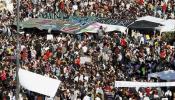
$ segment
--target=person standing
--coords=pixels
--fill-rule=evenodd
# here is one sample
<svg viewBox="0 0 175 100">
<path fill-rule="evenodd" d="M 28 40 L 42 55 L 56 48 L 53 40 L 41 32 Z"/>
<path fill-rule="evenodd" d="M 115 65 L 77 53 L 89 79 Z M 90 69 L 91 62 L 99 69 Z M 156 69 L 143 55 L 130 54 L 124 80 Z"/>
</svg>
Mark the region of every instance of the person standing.
<svg viewBox="0 0 175 100">
<path fill-rule="evenodd" d="M 103 38 L 104 32 L 103 26 L 100 26 L 99 30 L 98 31 L 98 38 L 97 39 L 101 40 Z"/>
</svg>

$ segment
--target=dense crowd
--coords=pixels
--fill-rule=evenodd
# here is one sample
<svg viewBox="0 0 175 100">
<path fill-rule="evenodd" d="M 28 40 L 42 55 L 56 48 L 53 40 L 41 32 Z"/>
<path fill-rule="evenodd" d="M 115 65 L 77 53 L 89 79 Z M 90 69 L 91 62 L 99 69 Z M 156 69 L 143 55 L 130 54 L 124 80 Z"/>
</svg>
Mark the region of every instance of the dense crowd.
<svg viewBox="0 0 175 100">
<path fill-rule="evenodd" d="M 55 36 L 53 40 L 47 40 L 46 37 L 33 36 L 29 34 L 23 35 L 20 36 L 21 44 L 20 62 L 22 68 L 45 76 L 61 80 L 61 85 L 57 93 L 56 97 L 62 100 L 92 100 L 93 98 L 96 100 L 119 100 L 119 98 L 136 100 L 140 100 L 146 98 L 155 99 L 159 99 L 163 97 L 167 97 L 172 98 L 172 93 L 169 89 L 155 88 L 138 88 L 140 89 L 132 88 L 114 88 L 115 81 L 156 81 L 154 82 L 160 81 L 159 78 L 155 79 L 148 80 L 147 77 L 148 73 L 157 72 L 172 69 L 174 69 L 175 56 L 174 51 L 174 47 L 169 44 L 165 42 L 161 41 L 160 37 L 156 36 L 156 38 L 151 38 L 144 39 L 149 35 L 135 35 L 132 37 L 124 35 L 119 35 L 115 33 L 111 36 L 105 33 L 100 29 L 98 35 L 87 34 L 79 40 L 75 36 L 71 35 L 60 34 L 59 36 Z M 0 87 L 1 93 L 1 97 L 9 96 L 13 98 L 15 86 L 15 72 L 16 62 L 15 58 L 16 52 L 16 39 L 12 36 L 10 37 L 2 35 L 0 37 L 1 52 L 0 54 L 1 76 Z M 44 97 L 38 94 L 22 89 L 21 93 L 23 98 L 27 98 L 30 100 L 35 100 L 34 98 Z M 92 59 L 90 62 L 84 63 L 79 59 L 82 57 L 86 57 Z"/>
<path fill-rule="evenodd" d="M 110 0 L 59 0 L 61 1 L 53 0 L 46 4 L 45 2 L 32 2 L 28 0 L 23 1 L 22 2 L 24 5 L 20 7 L 24 10 L 23 11 L 24 15 L 34 17 L 38 17 L 36 16 L 40 14 L 39 13 L 51 12 L 55 12 L 60 11 L 65 13 L 69 15 L 70 16 L 74 15 L 79 16 L 89 16 L 104 17 L 108 17 L 118 19 L 135 19 L 138 17 L 139 17 L 147 15 L 156 16 L 162 18 L 174 18 L 174 10 L 175 12 L 174 5 L 174 1 L 172 0 L 147 0 L 116 0 L 118 1 L 113 0 L 109 1 Z M 36 1 L 38 0 L 34 0 Z"/>
<path fill-rule="evenodd" d="M 28 33 L 19 36 L 21 45 L 20 60 L 21 68 L 52 78 L 61 80 L 61 85 L 58 90 L 54 100 L 121 100 L 152 100 L 154 99 L 159 100 L 164 97 L 172 100 L 173 94 L 170 88 L 126 88 L 118 88 L 114 87 L 115 81 L 136 81 L 145 82 L 152 81 L 157 82 L 162 81 L 158 78 L 148 80 L 147 74 L 171 69 L 174 70 L 175 66 L 175 61 L 174 46 L 167 42 L 162 40 L 161 36 L 157 35 L 153 36 L 149 34 L 140 34 L 133 31 L 131 36 L 127 34 L 119 34 L 115 32 L 109 34 L 104 32 L 103 27 L 98 30 L 98 34 L 86 34 L 78 38 L 73 35 L 58 33 L 60 35 L 54 36 L 53 40 L 47 40 L 46 36 L 39 36 Z M 22 20 L 30 17 L 37 18 L 40 13 L 49 12 L 55 12 L 60 11 L 66 13 L 71 16 L 85 16 L 108 17 L 112 17 L 118 19 L 134 19 L 146 15 L 150 15 L 165 18 L 174 18 L 174 0 L 144 0 L 144 2 L 140 1 L 126 0 L 119 0 L 112 3 L 107 0 L 103 0 L 103 2 L 94 0 L 89 0 L 89 2 L 81 0 L 52 0 L 48 3 L 38 0 L 21 0 L 20 11 L 20 19 Z M 15 33 L 17 32 L 7 25 L 11 25 L 16 19 L 16 4 L 14 1 L 14 11 L 4 10 L 0 12 L 0 22 L 3 27 L 2 33 L 9 33 L 7 34 L 0 34 L 0 100 L 14 100 L 16 84 L 15 78 L 16 64 L 16 37 Z M 20 96 L 21 100 L 41 100 L 45 98 L 47 100 L 52 100 L 54 99 L 23 89 L 22 87 Z M 82 63 L 81 57 L 85 57 L 92 60 L 90 62 Z"/>
<path fill-rule="evenodd" d="M 44 13 L 56 13 L 61 12 L 68 15 L 69 16 L 87 16 L 104 17 L 118 19 L 136 19 L 143 16 L 148 15 L 154 16 L 167 19 L 174 19 L 175 5 L 174 7 L 175 3 L 174 0 L 116 0 L 110 0 L 112 1 L 104 0 L 21 0 L 20 3 L 20 19 L 22 20 L 25 18 L 30 18 L 28 17 L 36 18 L 40 15 Z M 3 21 L 0 23 L 4 22 L 7 24 L 11 24 L 15 19 L 17 5 L 16 1 L 12 0 L 14 6 L 14 10 L 9 11 L 7 10 L 2 10 L 0 16 L 0 17 Z"/>
<path fill-rule="evenodd" d="M 60 11 L 65 13 L 71 16 L 75 15 L 76 16 L 87 16 L 106 17 L 118 19 L 136 19 L 137 17 L 141 17 L 147 15 L 156 16 L 162 18 L 174 18 L 174 10 L 175 12 L 174 5 L 175 4 L 174 0 L 116 0 L 110 0 L 112 1 L 106 0 L 53 0 L 48 2 L 50 3 L 40 2 L 32 2 L 28 0 L 22 0 L 21 3 L 22 4 L 21 9 L 24 16 L 26 15 L 27 16 L 36 17 L 40 14 L 39 13 L 51 12 L 55 12 Z M 34 0 L 32 1 L 36 1 L 38 0 Z"/>
</svg>

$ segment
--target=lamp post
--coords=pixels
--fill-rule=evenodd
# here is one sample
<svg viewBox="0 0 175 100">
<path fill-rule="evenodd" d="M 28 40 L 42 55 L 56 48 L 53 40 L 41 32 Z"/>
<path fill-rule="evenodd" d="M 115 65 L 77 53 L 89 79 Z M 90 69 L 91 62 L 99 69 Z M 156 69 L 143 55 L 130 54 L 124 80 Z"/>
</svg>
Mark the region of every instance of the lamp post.
<svg viewBox="0 0 175 100">
<path fill-rule="evenodd" d="M 20 30 L 19 23 L 19 12 L 20 8 L 19 10 L 20 2 L 20 0 L 17 0 L 17 35 L 16 40 L 17 38 L 17 42 L 16 46 L 17 44 L 16 53 L 16 100 L 19 100 L 20 86 L 19 82 L 19 78 L 18 74 L 20 66 L 19 56 L 20 52 L 20 48 L 19 35 L 19 28 Z"/>
</svg>

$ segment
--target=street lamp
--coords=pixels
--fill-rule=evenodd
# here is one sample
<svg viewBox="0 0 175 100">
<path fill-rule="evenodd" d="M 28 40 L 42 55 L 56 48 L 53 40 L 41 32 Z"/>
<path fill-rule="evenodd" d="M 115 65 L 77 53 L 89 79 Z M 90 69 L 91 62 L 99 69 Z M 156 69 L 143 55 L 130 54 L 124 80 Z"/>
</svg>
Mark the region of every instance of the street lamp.
<svg viewBox="0 0 175 100">
<path fill-rule="evenodd" d="M 19 100 L 20 86 L 18 72 L 19 72 L 20 64 L 19 58 L 20 52 L 20 48 L 19 35 L 19 28 L 20 30 L 19 21 L 19 12 L 20 8 L 19 10 L 20 2 L 20 0 L 17 0 L 17 45 L 16 43 L 17 47 L 16 50 L 17 48 L 16 53 L 16 100 Z"/>
</svg>

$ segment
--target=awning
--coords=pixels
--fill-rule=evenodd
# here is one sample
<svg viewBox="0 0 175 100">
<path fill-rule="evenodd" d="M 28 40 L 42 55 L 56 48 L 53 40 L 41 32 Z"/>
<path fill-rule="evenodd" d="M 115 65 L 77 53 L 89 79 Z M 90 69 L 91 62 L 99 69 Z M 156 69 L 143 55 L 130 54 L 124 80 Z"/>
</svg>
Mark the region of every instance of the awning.
<svg viewBox="0 0 175 100">
<path fill-rule="evenodd" d="M 154 78 L 159 78 L 163 80 L 170 80 L 168 81 L 172 80 L 175 80 L 175 71 L 173 70 L 170 70 L 166 71 L 159 72 L 148 74 L 148 76 L 149 80 L 151 77 Z"/>
<path fill-rule="evenodd" d="M 140 21 L 144 20 L 150 22 L 161 24 L 162 24 L 162 22 L 166 21 L 163 19 L 151 16 L 143 16 L 145 17 L 141 17 L 136 20 L 136 21 Z"/>
<path fill-rule="evenodd" d="M 139 20 L 141 21 L 136 21 L 132 23 L 132 24 L 128 26 L 128 28 L 135 29 L 142 29 L 153 30 L 157 27 L 162 26 L 162 24 L 148 21 L 144 20 Z"/>
<path fill-rule="evenodd" d="M 162 26 L 155 28 L 161 32 L 161 33 L 164 32 L 174 32 L 175 30 L 175 20 L 171 19 L 169 19 L 161 23 L 165 26 Z"/>
<path fill-rule="evenodd" d="M 49 29 L 57 31 L 57 30 L 60 31 L 67 33 L 73 33 L 81 29 L 82 27 L 81 28 L 80 24 L 71 22 L 69 21 L 59 19 L 55 19 L 51 20 L 53 19 L 49 19 L 33 18 L 29 18 L 31 19 L 27 19 L 27 20 L 20 23 L 20 26 L 24 28 L 37 28 L 41 30 L 49 30 Z M 16 26 L 16 23 L 15 24 Z"/>
</svg>

